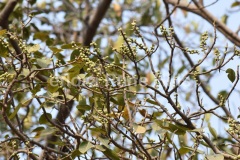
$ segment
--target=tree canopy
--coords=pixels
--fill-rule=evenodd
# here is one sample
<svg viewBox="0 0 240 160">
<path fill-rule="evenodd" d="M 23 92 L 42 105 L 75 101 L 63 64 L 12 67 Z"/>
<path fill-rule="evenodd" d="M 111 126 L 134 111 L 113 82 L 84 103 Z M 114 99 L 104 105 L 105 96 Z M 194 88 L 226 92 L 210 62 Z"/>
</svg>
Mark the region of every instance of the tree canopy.
<svg viewBox="0 0 240 160">
<path fill-rule="evenodd" d="M 131 160 L 135 159 L 150 160 L 173 159 L 205 159 L 209 160 L 240 159 L 240 143 L 239 98 L 240 92 L 239 77 L 240 35 L 239 37 L 240 24 L 236 19 L 240 6 L 239 1 L 168 0 L 61 0 L 1 0 L 0 5 L 0 145 L 0 159 L 44 159 L 48 160 L 93 159 Z"/>
</svg>

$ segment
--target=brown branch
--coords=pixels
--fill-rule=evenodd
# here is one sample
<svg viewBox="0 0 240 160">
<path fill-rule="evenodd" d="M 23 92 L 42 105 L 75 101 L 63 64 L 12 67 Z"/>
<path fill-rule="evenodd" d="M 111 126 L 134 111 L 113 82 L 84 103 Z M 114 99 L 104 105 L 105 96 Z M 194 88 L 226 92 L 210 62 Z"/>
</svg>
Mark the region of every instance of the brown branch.
<svg viewBox="0 0 240 160">
<path fill-rule="evenodd" d="M 93 39 L 94 35 L 95 35 L 100 23 L 104 16 L 110 5 L 112 0 L 102 0 L 99 4 L 95 11 L 94 11 L 93 15 L 89 17 L 89 20 L 85 23 L 87 23 L 86 26 L 85 30 L 83 32 L 82 40 L 82 44 L 85 46 L 89 46 Z"/>
<path fill-rule="evenodd" d="M 197 81 L 201 83 L 200 84 L 203 90 L 207 95 L 215 104 L 219 104 L 219 102 L 209 91 L 204 83 L 203 84 L 199 76 L 197 76 Z M 190 65 L 192 68 L 193 69 L 198 66 L 198 64 L 196 65 L 195 66 L 191 58 L 188 53 L 184 50 L 182 50 L 184 55 L 188 61 Z M 180 39 L 178 38 L 177 34 L 174 34 L 173 36 L 175 40 L 181 49 L 185 48 L 182 43 Z M 172 0 L 164 0 L 164 5 L 165 3 L 167 15 L 169 15 L 170 15 L 169 9 L 168 6 L 169 1 L 174 1 Z M 222 108 L 228 117 L 232 117 L 232 115 L 229 111 L 225 106 L 222 106 Z M 214 28 L 214 32 L 215 34 L 214 41 L 216 41 L 216 31 L 217 27 L 216 20 L 214 24 L 213 22 Z M 180 6 L 183 5 L 179 0 L 175 0 L 177 1 L 173 4 L 175 5 L 174 10 L 176 6 Z M 168 19 L 169 26 L 173 26 L 172 23 L 171 17 L 169 16 L 168 16 L 167 21 Z M 193 9 L 193 6 L 187 3 L 184 3 L 185 7 L 188 8 L 190 8 L 189 7 Z M 206 54 L 206 57 L 211 51 L 215 43 L 214 42 L 208 51 L 209 52 L 204 54 Z M 176 87 L 169 92 L 170 93 L 172 93 L 178 87 Z M 156 29 L 155 27 L 155 31 L 156 33 Z"/>
<path fill-rule="evenodd" d="M 102 0 L 99 4 L 94 13 L 91 17 L 90 15 L 89 21 L 87 23 L 85 30 L 83 31 L 82 40 L 82 44 L 85 46 L 89 46 L 92 41 L 95 34 L 99 25 L 105 14 L 110 5 L 111 1 L 112 0 Z M 56 123 L 59 124 L 64 124 L 66 119 L 69 115 L 73 107 L 73 100 L 70 101 L 66 104 L 68 105 L 61 105 L 56 118 Z M 47 146 L 51 148 L 53 148 L 56 146 L 48 142 L 52 141 L 56 141 L 57 137 L 53 134 L 48 137 L 47 136 L 48 141 L 46 145 Z M 50 154 L 48 153 L 42 153 L 45 154 Z"/>
<path fill-rule="evenodd" d="M 9 0 L 3 9 L 0 14 L 0 26 L 4 29 L 8 29 L 8 19 L 10 15 L 13 11 L 18 1 L 19 0 Z M 12 45 L 15 50 L 17 54 L 17 55 L 21 55 L 21 50 L 18 46 L 16 41 L 11 39 L 10 37 L 11 46 Z"/>
<path fill-rule="evenodd" d="M 180 8 L 187 11 L 194 13 L 205 19 L 207 21 L 212 25 L 214 22 L 216 25 L 216 29 L 221 32 L 224 36 L 234 44 L 237 46 L 240 46 L 240 37 L 216 17 L 213 15 L 208 11 L 200 4 L 198 3 L 194 0 L 193 1 L 195 5 L 187 3 L 183 1 L 179 1 L 181 2 L 178 4 L 178 0 L 164 0 L 167 2 L 165 3 L 171 4 L 175 6 L 176 5 Z"/>
<path fill-rule="evenodd" d="M 4 27 L 2 28 L 7 28 L 8 26 L 8 19 L 10 15 L 13 11 L 18 1 L 19 0 L 9 0 L 8 2 L 3 9 L 0 14 L 0 26 Z"/>
</svg>

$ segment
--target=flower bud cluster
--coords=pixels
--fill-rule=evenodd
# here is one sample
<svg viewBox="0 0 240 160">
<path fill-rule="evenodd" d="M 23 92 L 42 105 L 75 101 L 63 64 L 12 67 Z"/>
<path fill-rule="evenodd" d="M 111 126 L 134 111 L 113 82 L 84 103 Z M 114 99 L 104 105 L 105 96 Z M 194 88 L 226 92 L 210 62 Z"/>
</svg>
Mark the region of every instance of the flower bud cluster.
<svg viewBox="0 0 240 160">
<path fill-rule="evenodd" d="M 219 105 L 220 106 L 224 106 L 225 102 L 225 98 L 227 98 L 220 94 L 218 95 L 220 100 Z"/>
<path fill-rule="evenodd" d="M 89 48 L 79 47 L 73 42 L 72 43 L 72 47 L 73 47 L 78 50 L 80 54 L 79 55 L 76 60 L 80 60 L 84 62 L 87 69 L 87 72 L 91 72 L 92 73 L 98 77 L 101 77 L 101 69 L 102 68 L 98 67 L 97 62 L 92 61 L 89 57 L 90 57 L 91 53 Z M 96 46 L 96 43 L 91 43 L 92 46 Z M 100 52 L 99 50 L 95 49 L 95 51 Z"/>
<path fill-rule="evenodd" d="M 0 75 L 0 82 L 2 82 L 10 80 L 14 77 L 14 74 L 13 74 L 6 72 Z"/>
<path fill-rule="evenodd" d="M 194 139 L 194 144 L 193 148 L 197 149 L 199 146 L 200 141 L 202 141 L 203 137 L 201 134 L 199 135 L 197 135 Z M 194 152 L 193 154 L 195 154 Z"/>
<path fill-rule="evenodd" d="M 206 48 L 207 43 L 206 42 L 208 38 L 208 32 L 205 32 L 201 35 L 200 40 L 200 49 L 201 47 L 203 52 L 204 51 L 208 48 Z"/>
<path fill-rule="evenodd" d="M 160 25 L 162 26 L 159 27 L 161 32 L 163 36 L 168 36 L 169 34 L 167 30 L 164 26 Z"/>
<path fill-rule="evenodd" d="M 234 53 L 235 55 L 240 56 L 240 50 L 239 50 L 235 48 Z"/>
<path fill-rule="evenodd" d="M 132 30 L 133 30 L 135 35 L 138 37 L 142 38 L 142 35 L 141 35 L 139 27 L 137 27 L 136 22 L 137 21 L 133 21 L 131 24 L 132 26 Z"/>
<path fill-rule="evenodd" d="M 20 39 L 18 39 L 19 44 L 18 42 L 19 46 L 20 50 L 21 48 L 22 53 L 25 53 L 29 59 L 31 56 L 31 55 L 28 51 L 28 49 L 26 43 Z"/>
<path fill-rule="evenodd" d="M 239 139 L 240 137 L 240 127 L 237 121 L 233 119 L 229 118 L 228 121 L 229 126 L 228 130 L 229 134 L 233 135 L 237 135 Z"/>
<path fill-rule="evenodd" d="M 192 73 L 194 81 L 195 80 L 198 84 L 198 80 L 197 77 L 199 73 L 199 71 L 195 69 Z"/>
<path fill-rule="evenodd" d="M 4 37 L 1 37 L 0 40 L 0 42 L 4 48 L 8 48 L 9 46 L 8 42 L 4 41 Z"/>
<path fill-rule="evenodd" d="M 195 49 L 191 50 L 189 48 L 185 48 L 185 51 L 190 54 L 199 54 L 199 51 L 197 50 L 193 50 Z"/>
<path fill-rule="evenodd" d="M 220 53 L 218 49 L 216 47 L 214 50 L 215 59 L 217 62 L 220 61 Z"/>
</svg>

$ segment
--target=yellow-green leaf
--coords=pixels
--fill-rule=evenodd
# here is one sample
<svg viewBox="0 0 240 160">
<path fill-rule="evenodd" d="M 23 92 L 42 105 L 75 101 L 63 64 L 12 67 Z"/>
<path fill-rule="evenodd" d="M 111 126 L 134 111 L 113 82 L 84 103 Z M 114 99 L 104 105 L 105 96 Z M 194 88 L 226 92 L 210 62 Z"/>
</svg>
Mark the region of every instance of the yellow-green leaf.
<svg viewBox="0 0 240 160">
<path fill-rule="evenodd" d="M 181 147 L 179 150 L 179 152 L 182 156 L 183 155 L 191 151 L 194 151 L 195 153 L 195 149 L 190 147 L 184 146 L 185 147 Z M 196 150 L 197 153 L 203 154 L 204 152 L 200 150 Z"/>
<path fill-rule="evenodd" d="M 39 50 L 40 49 L 40 45 L 38 44 L 34 44 L 36 45 L 30 46 L 27 47 L 27 51 L 30 53 L 31 52 L 35 52 Z"/>
<path fill-rule="evenodd" d="M 138 125 L 134 127 L 136 129 L 134 129 L 136 133 L 145 133 L 146 132 L 146 128 L 142 126 Z"/>
<path fill-rule="evenodd" d="M 4 30 L 0 30 L 0 36 L 4 35 L 7 31 L 6 29 L 2 29 Z"/>
<path fill-rule="evenodd" d="M 103 152 L 105 156 L 107 156 L 109 159 L 114 160 L 120 160 L 120 159 L 116 152 L 114 152 L 114 151 L 107 148 L 105 148 L 107 149 Z"/>
<path fill-rule="evenodd" d="M 18 104 L 18 106 L 14 109 L 13 113 L 9 116 L 9 119 L 11 119 L 15 117 L 15 116 L 18 112 L 21 107 L 24 107 L 28 105 L 32 100 L 33 99 L 27 99 L 29 100 L 24 100 Z"/>
<path fill-rule="evenodd" d="M 216 137 L 218 136 L 216 130 L 212 127 L 210 123 L 208 123 L 208 127 L 210 132 L 213 136 L 214 138 L 218 138 Z"/>
<path fill-rule="evenodd" d="M 85 153 L 86 152 L 94 146 L 94 145 L 89 142 L 85 141 L 86 142 L 82 142 L 79 146 L 79 150 L 81 153 Z"/>
<path fill-rule="evenodd" d="M 58 49 L 57 47 L 49 47 L 49 49 L 51 49 L 54 54 L 58 53 L 62 51 L 62 49 Z"/>
<path fill-rule="evenodd" d="M 122 36 L 119 36 L 117 40 L 114 44 L 113 48 L 118 50 L 118 52 L 120 48 L 124 42 L 124 40 Z"/>
<path fill-rule="evenodd" d="M 49 66 L 52 61 L 50 58 L 45 57 L 43 58 L 38 58 L 37 60 L 37 64 L 42 68 L 47 68 L 48 66 L 48 64 Z"/>
</svg>

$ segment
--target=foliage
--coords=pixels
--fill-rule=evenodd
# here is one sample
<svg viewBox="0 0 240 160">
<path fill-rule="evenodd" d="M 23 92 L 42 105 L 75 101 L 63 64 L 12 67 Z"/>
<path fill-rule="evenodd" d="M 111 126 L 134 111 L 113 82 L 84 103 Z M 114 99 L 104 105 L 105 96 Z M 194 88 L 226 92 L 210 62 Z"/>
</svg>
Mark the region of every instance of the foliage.
<svg viewBox="0 0 240 160">
<path fill-rule="evenodd" d="M 235 92 L 239 97 L 239 67 L 233 67 L 234 59 L 239 59 L 240 54 L 238 36 L 234 34 L 225 35 L 231 32 L 226 30 L 227 21 L 222 22 L 217 19 L 212 21 L 203 15 L 204 20 L 211 21 L 211 29 L 207 31 L 200 30 L 196 21 L 189 26 L 178 26 L 174 23 L 173 14 L 179 7 L 186 18 L 188 12 L 197 12 L 190 7 L 196 7 L 204 13 L 205 9 L 200 2 L 195 1 L 187 7 L 181 3 L 173 5 L 173 1 L 161 0 L 143 1 L 139 2 L 130 0 L 119 2 L 86 0 L 82 1 L 69 0 L 59 1 L 21 1 L 11 0 L 4 2 L 0 2 L 0 24 L 2 28 L 0 32 L 0 108 L 1 112 L 0 117 L 1 122 L 0 129 L 1 137 L 0 148 L 1 158 L 10 159 L 30 158 L 35 159 L 111 159 L 115 160 L 126 159 L 208 159 L 212 160 L 233 159 L 240 159 L 238 154 L 240 129 L 237 114 L 233 110 L 231 97 L 236 97 Z M 216 35 L 222 33 L 234 46 L 219 46 L 221 39 Z M 220 85 L 228 85 L 227 89 L 221 90 L 215 79 L 219 75 L 229 80 Z M 185 37 L 182 41 L 177 30 L 183 29 Z M 230 6 L 237 8 L 240 4 L 234 1 Z M 193 35 L 196 40 L 190 41 L 186 35 Z M 217 120 L 222 129 L 217 131 Z"/>
</svg>

